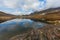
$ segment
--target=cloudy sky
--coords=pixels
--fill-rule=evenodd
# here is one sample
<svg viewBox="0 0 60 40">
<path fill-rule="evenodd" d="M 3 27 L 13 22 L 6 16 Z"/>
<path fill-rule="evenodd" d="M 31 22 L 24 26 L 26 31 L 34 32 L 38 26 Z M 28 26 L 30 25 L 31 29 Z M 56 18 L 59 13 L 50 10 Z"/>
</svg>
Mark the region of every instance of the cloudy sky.
<svg viewBox="0 0 60 40">
<path fill-rule="evenodd" d="M 38 11 L 49 8 L 60 7 L 60 0 L 0 0 L 0 11 L 1 11 L 12 14 L 17 15 L 22 15 L 29 14 L 35 11 Z"/>
</svg>

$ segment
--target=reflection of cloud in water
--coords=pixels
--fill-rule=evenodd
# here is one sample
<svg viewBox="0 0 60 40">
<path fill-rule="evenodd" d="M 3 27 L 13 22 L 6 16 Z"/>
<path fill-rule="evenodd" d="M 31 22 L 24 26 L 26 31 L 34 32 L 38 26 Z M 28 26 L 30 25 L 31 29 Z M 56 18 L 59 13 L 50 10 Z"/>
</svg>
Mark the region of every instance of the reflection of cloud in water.
<svg viewBox="0 0 60 40">
<path fill-rule="evenodd" d="M 7 29 L 11 28 L 10 29 L 15 28 L 15 26 L 28 27 L 33 27 L 33 26 L 37 28 L 40 27 L 44 26 L 43 25 L 43 23 L 37 22 L 32 21 L 28 19 L 13 19 L 15 20 L 11 20 L 0 24 L 0 30 Z"/>
<path fill-rule="evenodd" d="M 35 27 L 35 28 L 39 28 L 43 26 L 43 23 L 35 22 L 28 19 L 14 19 L 14 20 L 11 20 L 0 24 L 0 40 L 2 36 L 2 39 L 5 38 L 6 35 L 7 35 L 9 34 L 12 35 L 12 32 L 13 34 L 19 33 L 20 32 L 20 33 L 26 30 L 28 30 L 28 28 L 30 29 L 30 27 Z M 5 36 L 4 35 L 5 35 Z M 6 37 L 7 38 L 7 37 Z"/>
</svg>

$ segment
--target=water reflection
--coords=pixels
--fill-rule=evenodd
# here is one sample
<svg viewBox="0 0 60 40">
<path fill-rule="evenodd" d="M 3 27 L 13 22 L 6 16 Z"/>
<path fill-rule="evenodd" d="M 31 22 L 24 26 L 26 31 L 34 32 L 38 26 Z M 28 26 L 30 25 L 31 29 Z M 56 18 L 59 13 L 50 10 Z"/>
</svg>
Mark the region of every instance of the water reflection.
<svg viewBox="0 0 60 40">
<path fill-rule="evenodd" d="M 35 22 L 29 19 L 14 19 L 14 20 L 6 21 L 6 22 L 0 24 L 0 27 L 7 27 L 7 26 L 9 27 L 9 26 L 12 26 L 15 25 L 16 26 L 16 25 L 23 26 L 23 27 L 26 27 L 26 24 L 28 26 L 31 25 L 30 27 L 32 27 L 33 25 L 38 27 L 39 26 L 39 27 L 42 27 L 45 24 L 40 22 Z M 34 24 L 32 25 L 32 24 Z"/>
<path fill-rule="evenodd" d="M 35 27 L 35 28 L 39 28 L 44 26 L 44 23 L 41 23 L 41 22 L 34 22 L 35 21 L 29 20 L 29 19 L 14 19 L 14 20 L 11 20 L 0 24 L 0 31 L 1 31 L 5 29 L 6 30 L 7 29 L 7 30 L 11 30 L 12 29 L 13 30 L 14 29 L 15 30 L 15 29 L 18 29 L 19 27 L 25 27 L 26 29 L 27 27 Z M 18 27 L 17 26 L 18 26 Z M 17 27 L 17 28 L 16 28 Z"/>
<path fill-rule="evenodd" d="M 17 34 L 27 30 L 33 27 L 35 28 L 39 28 L 44 26 L 44 23 L 36 22 L 33 21 L 28 19 L 13 19 L 15 20 L 11 20 L 0 24 L 0 40 L 2 40 L 4 38 L 4 39 L 6 38 L 9 37 L 7 35 L 10 34 L 11 37 L 11 33 L 13 36 L 13 34 Z M 7 36 L 7 37 L 5 37 L 6 36 Z"/>
</svg>

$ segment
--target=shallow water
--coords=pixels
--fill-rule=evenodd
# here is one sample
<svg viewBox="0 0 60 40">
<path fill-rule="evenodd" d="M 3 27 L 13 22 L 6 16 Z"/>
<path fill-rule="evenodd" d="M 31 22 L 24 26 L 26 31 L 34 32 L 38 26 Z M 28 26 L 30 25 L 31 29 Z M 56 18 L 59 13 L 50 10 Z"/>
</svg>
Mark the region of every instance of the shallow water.
<svg viewBox="0 0 60 40">
<path fill-rule="evenodd" d="M 35 28 L 39 28 L 44 26 L 44 23 L 39 22 L 35 22 L 31 20 L 27 19 L 13 19 L 15 20 L 10 20 L 3 23 L 0 23 L 0 40 L 2 40 L 4 37 L 4 39 L 9 37 L 6 35 L 11 34 L 9 35 L 17 33 L 27 30 L 29 30 L 27 29 L 32 27 Z M 6 36 L 8 37 L 5 37 Z"/>
<path fill-rule="evenodd" d="M 28 27 L 30 26 L 31 28 L 34 25 L 38 27 L 39 26 L 39 27 L 42 27 L 45 24 L 40 22 L 35 22 L 29 19 L 13 19 L 13 20 L 10 20 L 2 23 L 0 23 L 0 29 L 1 27 L 9 27 L 9 26 L 11 27 L 11 26 L 16 26 L 16 25 L 23 26 L 23 27 L 27 27 L 26 25 L 28 25 Z M 34 24 L 32 25 L 32 24 Z M 31 26 L 30 25 L 31 25 Z"/>
</svg>

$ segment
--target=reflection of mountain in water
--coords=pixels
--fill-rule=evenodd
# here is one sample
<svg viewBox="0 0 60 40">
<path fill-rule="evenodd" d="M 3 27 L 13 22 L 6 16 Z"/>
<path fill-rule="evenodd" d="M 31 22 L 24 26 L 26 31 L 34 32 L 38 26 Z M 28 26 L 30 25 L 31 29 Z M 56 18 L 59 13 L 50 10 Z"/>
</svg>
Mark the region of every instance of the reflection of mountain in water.
<svg viewBox="0 0 60 40">
<path fill-rule="evenodd" d="M 31 28 L 38 28 L 43 26 L 43 23 L 41 23 L 37 22 L 37 23 L 28 19 L 13 19 L 15 20 L 8 21 L 0 24 L 0 40 L 4 39 L 2 40 L 6 39 L 11 36 L 19 34 L 26 31 L 31 30 Z M 8 37 L 5 37 L 6 36 Z"/>
</svg>

